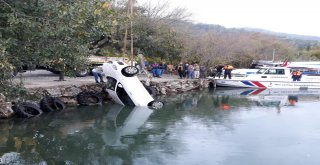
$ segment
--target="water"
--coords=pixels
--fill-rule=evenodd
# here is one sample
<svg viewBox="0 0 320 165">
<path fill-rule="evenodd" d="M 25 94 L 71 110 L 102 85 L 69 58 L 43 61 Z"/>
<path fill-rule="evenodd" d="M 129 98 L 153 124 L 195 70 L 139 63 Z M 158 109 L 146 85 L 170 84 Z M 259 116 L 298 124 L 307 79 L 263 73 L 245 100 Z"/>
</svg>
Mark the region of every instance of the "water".
<svg viewBox="0 0 320 165">
<path fill-rule="evenodd" d="M 165 107 L 160 110 L 152 110 L 147 108 L 131 107 L 124 107 L 114 104 L 108 104 L 101 106 L 92 106 L 69 109 L 63 112 L 46 114 L 39 117 L 26 120 L 21 119 L 5 120 L 0 121 L 0 164 L 66 164 L 70 165 L 77 164 L 110 164 L 114 165 L 129 164 L 141 164 L 214 165 L 229 165 L 250 164 L 268 165 L 273 164 L 296 165 L 320 164 L 320 122 L 319 118 L 320 114 L 320 91 L 283 91 L 225 90 L 209 91 L 205 90 L 201 92 L 192 92 L 174 96 L 159 98 L 165 102 Z"/>
</svg>

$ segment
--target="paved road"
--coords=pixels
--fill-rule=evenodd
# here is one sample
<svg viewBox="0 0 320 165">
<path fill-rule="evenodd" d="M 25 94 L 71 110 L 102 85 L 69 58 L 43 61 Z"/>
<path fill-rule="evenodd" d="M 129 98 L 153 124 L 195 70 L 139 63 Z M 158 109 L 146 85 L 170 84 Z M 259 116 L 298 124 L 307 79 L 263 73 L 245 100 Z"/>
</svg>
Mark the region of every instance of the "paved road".
<svg viewBox="0 0 320 165">
<path fill-rule="evenodd" d="M 23 73 L 19 73 L 14 79 L 14 82 L 18 83 L 22 82 L 26 88 L 31 88 L 48 87 L 52 87 L 64 85 L 81 85 L 95 83 L 94 77 L 92 76 L 80 77 L 65 77 L 65 81 L 57 81 L 59 78 L 59 76 L 48 71 L 44 70 L 37 70 L 35 71 L 28 71 Z M 159 78 L 152 78 L 151 81 L 161 82 L 178 80 L 179 79 L 177 75 L 166 75 L 166 73 L 163 77 Z M 138 75 L 139 79 L 144 80 L 148 79 L 146 75 Z"/>
</svg>

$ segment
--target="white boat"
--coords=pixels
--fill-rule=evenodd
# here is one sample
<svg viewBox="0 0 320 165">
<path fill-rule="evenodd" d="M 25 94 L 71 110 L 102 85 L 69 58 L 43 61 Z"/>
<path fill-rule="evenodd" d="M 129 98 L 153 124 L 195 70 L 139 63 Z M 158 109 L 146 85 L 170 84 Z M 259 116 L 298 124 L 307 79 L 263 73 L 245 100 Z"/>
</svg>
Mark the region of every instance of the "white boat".
<svg viewBox="0 0 320 165">
<path fill-rule="evenodd" d="M 289 105 L 290 106 L 296 105 L 296 103 L 301 101 L 305 102 L 310 101 L 314 102 L 319 100 L 320 93 L 320 89 L 307 89 L 303 90 L 299 89 L 263 89 L 241 88 L 216 88 L 218 89 L 214 90 L 214 94 L 223 98 L 229 97 L 229 96 L 233 97 L 237 97 L 246 98 L 251 101 L 253 101 L 259 106 L 274 106 L 278 107 L 285 106 Z"/>
<path fill-rule="evenodd" d="M 320 89 L 297 89 L 299 88 L 293 89 L 286 88 L 284 89 L 275 88 L 273 89 L 265 88 L 261 89 L 243 88 L 216 88 L 218 89 L 214 90 L 214 94 L 218 95 L 227 96 L 252 96 L 256 95 L 263 96 L 267 96 L 271 95 L 276 96 L 298 95 L 299 96 L 306 95 L 310 96 L 311 95 L 316 96 L 320 96 Z"/>
<path fill-rule="evenodd" d="M 320 89 L 320 76 L 307 76 L 302 74 L 301 81 L 293 81 L 291 71 L 291 69 L 287 67 L 263 67 L 256 72 L 256 74 L 249 74 L 245 77 L 232 77 L 232 79 L 229 79 L 215 78 L 215 82 L 217 86 L 231 87 L 254 88 L 278 88 L 283 89 L 281 88 L 300 89 L 306 89 L 310 88 L 315 89 Z"/>
</svg>

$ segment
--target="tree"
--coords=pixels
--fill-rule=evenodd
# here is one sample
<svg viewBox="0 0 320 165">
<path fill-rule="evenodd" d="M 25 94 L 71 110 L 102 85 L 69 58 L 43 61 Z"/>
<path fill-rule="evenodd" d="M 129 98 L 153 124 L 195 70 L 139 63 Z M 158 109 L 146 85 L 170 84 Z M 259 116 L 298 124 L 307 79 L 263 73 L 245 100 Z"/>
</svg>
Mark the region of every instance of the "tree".
<svg viewBox="0 0 320 165">
<path fill-rule="evenodd" d="M 113 12 L 111 9 L 109 1 L 91 0 L 78 1 L 74 0 L 65 1 L 61 0 L 48 1 L 42 0 L 12 1 L 0 0 L 1 4 L 0 11 L 5 15 L 0 18 L 3 31 L 2 35 L 4 40 L 9 40 L 7 51 L 8 61 L 16 67 L 22 67 L 26 65 L 40 65 L 62 71 L 61 73 L 73 74 L 74 70 L 85 66 L 86 58 L 89 54 L 88 46 L 90 41 L 112 31 L 112 18 Z"/>
</svg>

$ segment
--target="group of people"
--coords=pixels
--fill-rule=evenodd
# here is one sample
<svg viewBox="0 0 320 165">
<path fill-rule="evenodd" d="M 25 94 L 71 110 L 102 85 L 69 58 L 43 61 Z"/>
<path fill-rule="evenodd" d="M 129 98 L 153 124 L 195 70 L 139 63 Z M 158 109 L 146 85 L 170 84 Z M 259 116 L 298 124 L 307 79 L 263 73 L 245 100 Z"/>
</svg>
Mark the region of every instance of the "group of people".
<svg viewBox="0 0 320 165">
<path fill-rule="evenodd" d="M 177 71 L 179 76 L 182 80 L 182 78 L 194 79 L 203 78 L 207 77 L 207 67 L 200 65 L 196 63 L 192 64 L 184 63 L 180 63 L 176 68 Z"/>
<path fill-rule="evenodd" d="M 154 63 L 150 66 L 152 67 L 152 71 L 153 77 L 157 77 L 161 78 L 163 74 L 166 70 L 167 69 L 167 65 L 164 63 L 158 63 L 160 64 L 156 63 Z"/>
<path fill-rule="evenodd" d="M 225 80 L 228 76 L 229 79 L 231 79 L 231 72 L 234 68 L 233 66 L 228 64 L 229 65 L 221 65 L 221 64 L 217 66 L 216 69 L 216 74 L 218 75 L 216 75 L 219 79 L 222 75 L 223 69 L 224 71 L 224 78 Z"/>
<path fill-rule="evenodd" d="M 181 62 L 175 67 L 172 65 L 167 65 L 164 63 L 153 63 L 151 66 L 151 70 L 153 77 L 160 77 L 166 72 L 170 74 L 173 74 L 177 72 L 177 73 L 181 79 L 184 78 L 191 79 L 206 78 L 208 74 L 208 70 L 206 66 L 197 64 L 197 63 L 190 64 Z M 216 76 L 220 78 L 222 75 L 223 70 L 224 72 L 224 79 L 228 78 L 231 79 L 231 72 L 234 66 L 230 65 L 219 65 L 215 68 L 216 70 Z M 104 82 L 103 79 L 103 70 L 101 66 L 96 66 L 92 71 L 96 83 Z M 213 73 L 209 73 L 210 75 Z"/>
<path fill-rule="evenodd" d="M 292 77 L 293 81 L 300 81 L 302 76 L 302 72 L 298 70 L 296 70 L 292 72 Z"/>
</svg>

